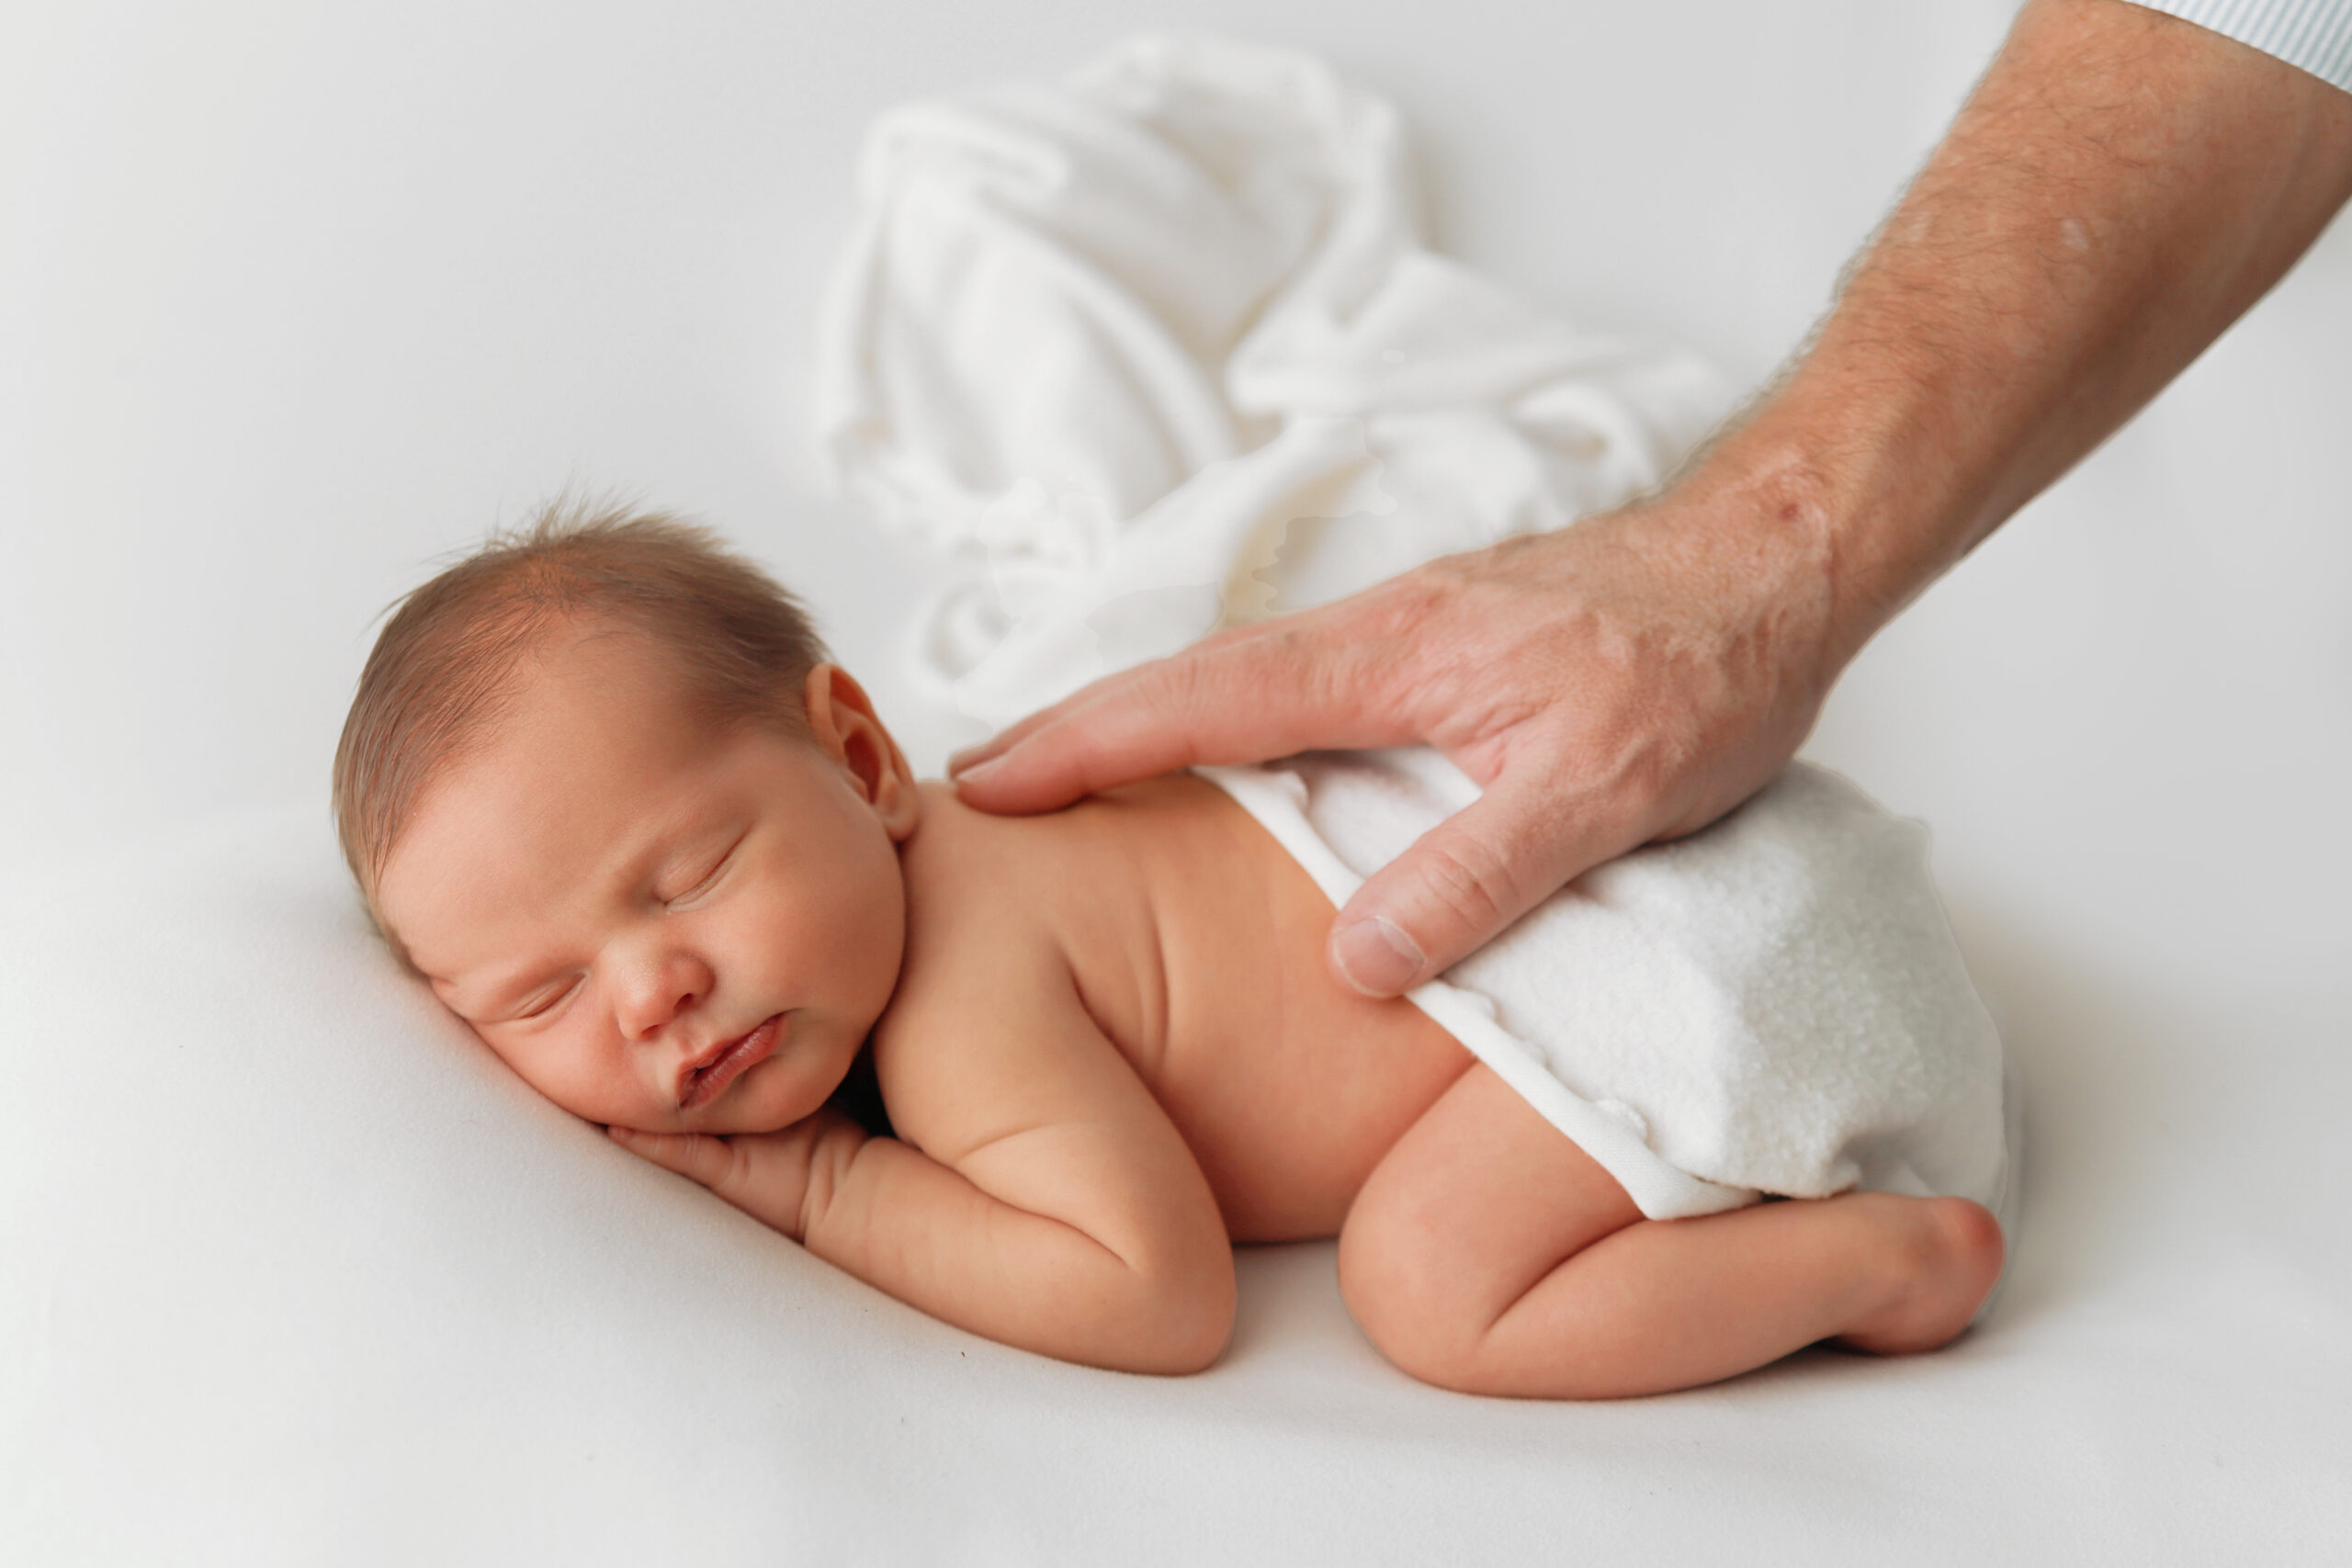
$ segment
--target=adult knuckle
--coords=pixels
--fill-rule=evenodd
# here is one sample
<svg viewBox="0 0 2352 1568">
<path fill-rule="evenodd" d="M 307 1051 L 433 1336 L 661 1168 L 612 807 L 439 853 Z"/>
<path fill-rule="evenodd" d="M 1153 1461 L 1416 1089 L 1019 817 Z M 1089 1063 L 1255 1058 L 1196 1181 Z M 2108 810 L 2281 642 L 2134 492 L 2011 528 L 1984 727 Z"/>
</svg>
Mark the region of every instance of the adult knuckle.
<svg viewBox="0 0 2352 1568">
<path fill-rule="evenodd" d="M 1361 630 L 1385 644 L 1417 644 L 1460 605 L 1470 582 L 1450 559 L 1429 563 L 1394 581 L 1363 604 Z"/>
<path fill-rule="evenodd" d="M 1420 867 L 1422 885 L 1427 896 L 1463 924 L 1476 930 L 1489 929 L 1517 912 L 1518 879 L 1508 862 L 1482 844 L 1470 840 L 1430 845 Z"/>
<path fill-rule="evenodd" d="M 1154 671 L 1155 679 L 1145 694 L 1147 705 L 1183 723 L 1216 715 L 1231 680 L 1230 668 L 1235 657 L 1229 653 L 1218 658 L 1179 656 L 1162 661 Z"/>
</svg>

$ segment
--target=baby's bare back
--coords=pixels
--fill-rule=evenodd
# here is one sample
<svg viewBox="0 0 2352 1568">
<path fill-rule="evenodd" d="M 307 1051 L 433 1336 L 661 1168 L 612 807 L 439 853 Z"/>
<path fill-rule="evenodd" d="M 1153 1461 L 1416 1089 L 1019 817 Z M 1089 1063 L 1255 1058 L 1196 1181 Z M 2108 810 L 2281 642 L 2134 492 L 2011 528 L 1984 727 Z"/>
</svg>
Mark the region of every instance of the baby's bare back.
<svg viewBox="0 0 2352 1568">
<path fill-rule="evenodd" d="M 950 1038 L 941 1023 L 1002 1002 L 977 992 L 986 976 L 1073 985 L 1088 1013 L 1142 1079 L 1199 1161 L 1234 1241 L 1285 1240 L 1335 1235 L 1357 1190 L 1384 1154 L 1471 1062 L 1466 1050 L 1408 1002 L 1364 998 L 1331 978 L 1323 958 L 1333 907 L 1301 867 L 1223 792 L 1190 775 L 1172 775 L 1028 819 L 989 817 L 963 807 L 945 786 L 926 785 L 922 824 L 904 851 L 910 941 L 900 987 L 876 1040 L 886 1089 L 922 1074 L 923 1058 Z M 994 949 L 984 964 L 969 961 L 979 946 Z"/>
<path fill-rule="evenodd" d="M 1238 1297 L 1231 1242 L 1340 1235 L 1340 1292 L 1374 1342 L 1410 1373 L 1450 1387 L 1518 1395 L 1616 1396 L 1710 1382 L 1833 1335 L 1878 1352 L 1928 1348 L 1960 1333 L 1997 1277 L 2003 1249 L 1997 1222 L 1974 1202 L 1865 1192 L 1651 1223 L 1602 1167 L 1409 1004 L 1363 999 L 1328 978 L 1321 953 L 1331 910 L 1317 889 L 1240 808 L 1198 780 L 1173 778 L 1030 820 L 978 818 L 934 786 L 902 852 L 908 940 L 897 990 L 869 1039 L 899 1139 L 873 1137 L 837 1112 L 735 1138 L 629 1134 L 629 1146 L 700 1181 L 827 1258 L 923 1310 L 1002 1341 L 1093 1364 L 1170 1373 L 1205 1368 L 1228 1340 Z"/>
</svg>

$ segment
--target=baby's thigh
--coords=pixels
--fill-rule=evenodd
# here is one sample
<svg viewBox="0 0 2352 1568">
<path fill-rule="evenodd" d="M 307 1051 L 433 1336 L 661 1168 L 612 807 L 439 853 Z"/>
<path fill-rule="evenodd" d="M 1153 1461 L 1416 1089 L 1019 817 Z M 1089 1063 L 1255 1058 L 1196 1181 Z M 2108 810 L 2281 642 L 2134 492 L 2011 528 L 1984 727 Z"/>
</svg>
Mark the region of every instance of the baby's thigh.
<svg viewBox="0 0 2352 1568">
<path fill-rule="evenodd" d="M 1474 1066 L 1407 1131 L 1371 1174 L 1351 1209 L 1339 1241 L 1340 1280 L 1349 1309 L 1384 1354 L 1416 1374 L 1469 1350 L 1506 1310 L 1566 1258 L 1643 1217 L 1637 1207 L 1608 1172 L 1481 1063 Z"/>
</svg>

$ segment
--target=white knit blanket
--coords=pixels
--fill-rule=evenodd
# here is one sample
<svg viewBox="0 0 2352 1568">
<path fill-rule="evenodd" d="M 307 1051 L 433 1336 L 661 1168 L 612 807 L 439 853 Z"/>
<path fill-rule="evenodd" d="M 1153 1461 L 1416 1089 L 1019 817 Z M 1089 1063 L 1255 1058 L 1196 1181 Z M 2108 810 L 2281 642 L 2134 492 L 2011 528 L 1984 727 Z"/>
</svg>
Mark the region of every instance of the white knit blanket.
<svg viewBox="0 0 2352 1568">
<path fill-rule="evenodd" d="M 1724 387 L 1698 362 L 1574 332 L 1420 242 L 1398 115 L 1309 57 L 1209 39 L 1148 37 L 1123 45 L 1056 86 L 1001 86 L 888 113 L 871 132 L 860 174 L 864 214 L 840 264 L 820 330 L 819 436 L 839 485 L 876 518 L 955 553 L 963 571 L 917 619 L 913 670 L 926 694 L 983 721 L 1004 722 L 1118 668 L 1172 652 L 1218 626 L 1336 598 L 1426 558 L 1565 524 L 1650 488 L 1724 410 Z"/>
</svg>

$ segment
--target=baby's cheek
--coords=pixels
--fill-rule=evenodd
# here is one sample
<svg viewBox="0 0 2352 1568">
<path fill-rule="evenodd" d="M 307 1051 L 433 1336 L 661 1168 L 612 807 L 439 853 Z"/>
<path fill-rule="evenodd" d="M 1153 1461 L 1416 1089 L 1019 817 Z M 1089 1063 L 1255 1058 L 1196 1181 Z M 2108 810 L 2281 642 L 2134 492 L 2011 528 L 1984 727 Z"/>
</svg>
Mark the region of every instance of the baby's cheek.
<svg viewBox="0 0 2352 1568">
<path fill-rule="evenodd" d="M 780 977 L 798 1006 L 814 1006 L 837 1018 L 869 1028 L 894 990 L 904 944 L 906 918 L 903 887 L 896 855 L 884 838 L 877 845 L 842 846 L 823 874 L 798 876 L 772 907 L 766 947 L 786 972 Z"/>
<path fill-rule="evenodd" d="M 625 1125 L 636 1125 L 605 1075 L 590 1069 L 583 1054 L 564 1051 L 560 1043 L 541 1039 L 524 1043 L 483 1036 L 486 1045 L 527 1086 L 561 1109 L 604 1125 L 618 1121 Z"/>
<path fill-rule="evenodd" d="M 847 1063 L 835 1050 L 820 1049 L 797 1053 L 764 1065 L 774 1069 L 771 1084 L 759 1086 L 764 1092 L 748 1098 L 741 1112 L 742 1124 L 727 1130 L 752 1134 L 781 1131 L 819 1111 L 845 1073 Z"/>
<path fill-rule="evenodd" d="M 865 874 L 860 902 L 861 928 L 854 957 L 872 1011 L 867 1023 L 879 1014 L 894 990 L 903 955 L 907 917 L 903 875 L 895 847 L 878 834 L 876 847 Z"/>
</svg>

